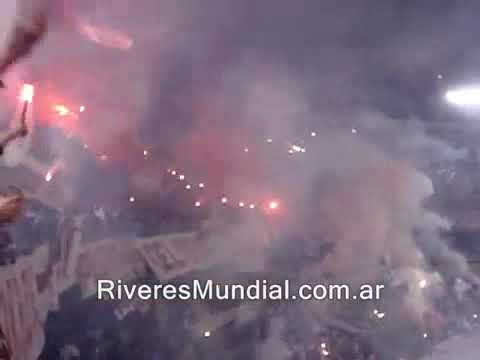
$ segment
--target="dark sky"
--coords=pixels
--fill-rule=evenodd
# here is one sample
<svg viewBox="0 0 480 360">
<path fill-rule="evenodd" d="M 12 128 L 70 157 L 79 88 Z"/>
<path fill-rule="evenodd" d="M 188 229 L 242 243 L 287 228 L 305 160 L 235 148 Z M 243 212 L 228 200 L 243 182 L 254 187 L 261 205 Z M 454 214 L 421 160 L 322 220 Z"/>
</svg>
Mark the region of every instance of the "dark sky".
<svg viewBox="0 0 480 360">
<path fill-rule="evenodd" d="M 191 19 L 180 28 L 186 42 L 195 46 L 180 47 L 158 60 L 167 70 L 153 78 L 157 99 L 152 102 L 153 112 L 157 112 L 160 104 L 167 115 L 177 118 L 182 129 L 191 116 L 186 109 L 198 94 L 216 87 L 226 71 L 247 56 L 252 56 L 258 61 L 270 64 L 282 64 L 306 82 L 311 103 L 323 110 L 342 111 L 346 108 L 366 107 L 376 109 L 396 118 L 419 117 L 424 121 L 437 121 L 437 98 L 446 86 L 466 79 L 471 80 L 480 75 L 480 52 L 478 48 L 478 19 L 480 4 L 474 1 L 445 1 L 441 0 L 407 1 L 375 1 L 371 0 L 339 1 L 239 1 L 229 5 L 219 1 L 210 2 L 207 6 L 181 4 L 191 12 Z M 179 95 L 185 100 L 179 105 L 170 100 Z M 443 80 L 436 79 L 438 74 L 442 74 Z M 157 121 L 156 127 L 163 126 Z"/>
</svg>

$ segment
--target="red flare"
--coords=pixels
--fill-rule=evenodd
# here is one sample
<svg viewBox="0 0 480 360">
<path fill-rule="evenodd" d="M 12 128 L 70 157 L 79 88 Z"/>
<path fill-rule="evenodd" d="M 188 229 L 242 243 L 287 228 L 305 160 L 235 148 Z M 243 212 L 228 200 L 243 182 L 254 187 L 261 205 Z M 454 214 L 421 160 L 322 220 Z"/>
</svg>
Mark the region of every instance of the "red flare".
<svg viewBox="0 0 480 360">
<path fill-rule="evenodd" d="M 24 84 L 21 91 L 21 95 L 20 97 L 23 102 L 27 102 L 30 103 L 33 101 L 34 91 L 34 86 L 30 84 Z"/>
</svg>

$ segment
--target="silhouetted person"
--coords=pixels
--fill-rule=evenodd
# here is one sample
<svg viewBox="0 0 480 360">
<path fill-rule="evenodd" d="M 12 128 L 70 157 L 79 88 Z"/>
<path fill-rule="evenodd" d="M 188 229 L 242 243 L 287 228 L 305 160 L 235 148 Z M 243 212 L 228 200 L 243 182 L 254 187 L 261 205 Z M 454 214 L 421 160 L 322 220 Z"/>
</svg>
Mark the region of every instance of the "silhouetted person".
<svg viewBox="0 0 480 360">
<path fill-rule="evenodd" d="M 41 13 L 35 15 L 32 20 L 31 24 L 17 24 L 14 29 L 9 44 L 5 53 L 0 59 L 0 76 L 4 74 L 8 69 L 12 65 L 24 57 L 30 54 L 35 44 L 36 44 L 43 38 L 47 31 L 48 25 L 47 16 Z M 5 87 L 4 83 L 0 79 L 0 87 Z"/>
</svg>

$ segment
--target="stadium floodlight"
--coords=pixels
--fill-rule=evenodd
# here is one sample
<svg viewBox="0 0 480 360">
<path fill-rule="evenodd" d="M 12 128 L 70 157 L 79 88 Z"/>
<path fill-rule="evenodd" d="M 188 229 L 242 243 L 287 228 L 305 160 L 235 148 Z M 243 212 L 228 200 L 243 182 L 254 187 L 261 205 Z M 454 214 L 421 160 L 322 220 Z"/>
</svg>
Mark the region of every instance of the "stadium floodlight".
<svg viewBox="0 0 480 360">
<path fill-rule="evenodd" d="M 480 107 L 480 85 L 475 86 L 471 86 L 448 90 L 445 95 L 445 98 L 447 102 L 456 106 L 467 107 Z"/>
</svg>

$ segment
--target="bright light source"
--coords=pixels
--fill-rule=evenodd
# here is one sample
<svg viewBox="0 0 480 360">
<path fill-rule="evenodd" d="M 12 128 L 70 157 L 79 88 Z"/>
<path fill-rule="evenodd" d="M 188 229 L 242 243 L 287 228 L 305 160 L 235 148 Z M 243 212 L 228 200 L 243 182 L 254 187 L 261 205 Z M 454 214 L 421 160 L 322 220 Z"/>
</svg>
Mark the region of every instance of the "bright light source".
<svg viewBox="0 0 480 360">
<path fill-rule="evenodd" d="M 52 180 L 53 176 L 52 172 L 50 171 L 48 171 L 45 177 L 45 181 L 48 182 L 50 182 Z"/>
<path fill-rule="evenodd" d="M 383 319 L 384 318 L 386 314 L 382 312 L 379 312 L 377 315 L 377 316 L 379 319 Z"/>
<path fill-rule="evenodd" d="M 322 354 L 325 356 L 328 356 L 329 354 L 330 353 L 326 350 L 322 350 Z"/>
<path fill-rule="evenodd" d="M 473 314 L 473 318 L 475 319 L 478 319 L 478 314 Z"/>
<path fill-rule="evenodd" d="M 250 204 L 249 207 L 251 209 L 255 209 L 255 205 L 254 204 Z"/>
<path fill-rule="evenodd" d="M 186 177 L 182 174 L 180 175 L 179 176 L 179 180 L 183 181 L 185 178 Z"/>
<path fill-rule="evenodd" d="M 195 207 L 200 207 L 201 205 L 200 201 L 196 201 L 195 203 Z"/>
<path fill-rule="evenodd" d="M 58 115 L 64 117 L 62 116 L 67 116 L 70 112 L 70 111 L 66 106 L 62 105 L 55 105 L 54 108 Z"/>
<path fill-rule="evenodd" d="M 27 102 L 30 103 L 33 101 L 34 91 L 34 86 L 30 84 L 24 84 L 21 91 L 21 99 L 23 102 Z"/>
<path fill-rule="evenodd" d="M 423 280 L 419 281 L 419 284 L 418 284 L 421 289 L 422 289 L 426 288 L 428 284 L 427 281 L 428 280 Z"/>
<path fill-rule="evenodd" d="M 189 184 L 188 184 L 184 187 L 188 190 L 192 189 L 191 188 L 191 185 Z"/>
<path fill-rule="evenodd" d="M 276 201 L 270 201 L 269 205 L 269 209 L 271 210 L 275 210 L 278 209 L 279 205 L 280 204 Z"/>
<path fill-rule="evenodd" d="M 229 200 L 225 197 L 222 197 L 221 202 L 224 204 L 226 204 L 228 201 Z"/>
<path fill-rule="evenodd" d="M 198 188 L 204 188 L 205 186 L 205 184 L 204 183 L 200 183 L 198 186 L 200 187 Z"/>
<path fill-rule="evenodd" d="M 311 136 L 314 137 L 317 135 L 316 132 L 311 132 Z"/>
<path fill-rule="evenodd" d="M 267 139 L 267 143 L 272 143 L 273 141 L 273 139 L 269 138 Z"/>
<path fill-rule="evenodd" d="M 172 175 L 176 175 L 177 172 L 174 170 L 172 170 L 171 173 Z"/>
<path fill-rule="evenodd" d="M 249 149 L 248 148 L 244 148 L 244 152 L 247 153 L 249 152 Z"/>
<path fill-rule="evenodd" d="M 148 150 L 144 150 L 143 152 L 144 156 L 147 156 L 148 154 Z"/>
<path fill-rule="evenodd" d="M 424 333 L 423 336 L 423 338 L 426 338 L 424 339 L 428 338 L 428 334 L 426 333 Z"/>
<path fill-rule="evenodd" d="M 211 332 L 209 331 L 205 331 L 204 333 L 204 337 L 210 337 L 211 336 Z"/>
<path fill-rule="evenodd" d="M 239 202 L 239 207 L 243 208 L 245 205 L 245 203 L 243 202 Z"/>
<path fill-rule="evenodd" d="M 322 349 L 326 349 L 326 345 L 327 347 L 326 343 L 321 343 L 321 347 Z"/>
<path fill-rule="evenodd" d="M 136 198 L 132 196 L 129 198 L 129 202 L 132 203 L 134 203 L 136 199 L 134 199 Z"/>
<path fill-rule="evenodd" d="M 454 105 L 461 106 L 480 106 L 480 86 L 472 87 L 467 87 L 461 88 L 454 90 L 450 90 L 446 92 L 445 97 L 446 101 Z"/>
<path fill-rule="evenodd" d="M 81 113 L 85 111 L 85 106 L 80 106 L 79 110 Z"/>
<path fill-rule="evenodd" d="M 357 134 L 358 131 L 356 130 L 358 129 L 352 128 L 351 130 L 352 134 Z"/>
</svg>

